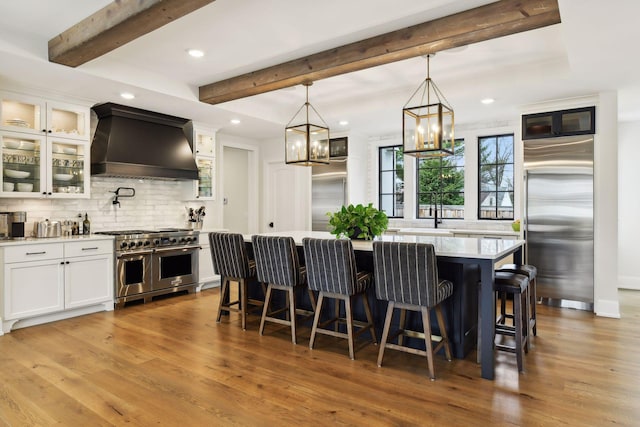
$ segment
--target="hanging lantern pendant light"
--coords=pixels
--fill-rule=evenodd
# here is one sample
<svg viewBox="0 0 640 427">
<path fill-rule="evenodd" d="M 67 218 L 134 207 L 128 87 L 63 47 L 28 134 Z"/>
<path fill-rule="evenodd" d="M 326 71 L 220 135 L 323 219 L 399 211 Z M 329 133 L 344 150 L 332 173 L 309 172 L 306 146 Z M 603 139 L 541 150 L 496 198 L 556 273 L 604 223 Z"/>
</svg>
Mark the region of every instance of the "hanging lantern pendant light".
<svg viewBox="0 0 640 427">
<path fill-rule="evenodd" d="M 313 83 L 305 83 L 306 91 L 306 101 L 300 108 L 287 125 L 285 131 L 285 163 L 304 166 L 308 166 L 324 164 L 329 164 L 329 129 L 326 123 L 315 109 L 309 102 L 309 87 Z"/>
<path fill-rule="evenodd" d="M 435 54 L 429 54 L 427 58 L 427 78 L 415 91 L 403 108 L 403 144 L 404 154 L 420 157 L 441 157 L 453 154 L 454 142 L 454 112 L 445 97 L 430 77 L 430 65 L 429 58 Z"/>
</svg>

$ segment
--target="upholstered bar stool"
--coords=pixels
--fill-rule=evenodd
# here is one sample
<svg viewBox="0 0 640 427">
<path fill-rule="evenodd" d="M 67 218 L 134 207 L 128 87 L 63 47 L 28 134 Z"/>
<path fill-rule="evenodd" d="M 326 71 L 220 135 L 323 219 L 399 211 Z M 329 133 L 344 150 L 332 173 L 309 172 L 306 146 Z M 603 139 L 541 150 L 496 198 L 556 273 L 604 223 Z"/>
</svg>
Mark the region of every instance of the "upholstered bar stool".
<svg viewBox="0 0 640 427">
<path fill-rule="evenodd" d="M 371 284 L 372 276 L 369 272 L 357 271 L 354 251 L 351 241 L 346 239 L 324 239 L 304 238 L 303 244 L 307 273 L 308 288 L 319 292 L 318 300 L 310 340 L 310 348 L 313 350 L 316 334 L 323 334 L 348 339 L 349 355 L 353 361 L 354 357 L 354 338 L 369 329 L 374 343 L 377 343 L 376 335 L 370 306 L 365 292 Z M 345 317 L 341 318 L 337 309 L 334 317 L 320 323 L 323 302 L 328 298 L 334 299 L 337 306 L 342 300 L 345 308 Z M 363 322 L 353 319 L 352 311 L 353 303 L 356 297 L 361 297 L 363 303 L 367 321 Z M 324 327 L 337 323 L 346 323 L 346 333 Z"/>
<path fill-rule="evenodd" d="M 515 353 L 519 372 L 524 372 L 524 353 L 527 349 L 528 337 L 528 292 L 529 280 L 527 276 L 505 271 L 496 271 L 495 274 L 494 290 L 500 295 L 508 294 L 513 296 L 513 315 L 509 316 L 501 313 L 496 322 L 495 331 L 497 335 L 505 335 L 514 337 L 515 343 L 512 347 L 501 343 L 494 346 L 499 350 Z M 513 321 L 513 325 L 508 325 L 505 320 L 505 317 L 512 317 Z"/>
<path fill-rule="evenodd" d="M 437 261 L 433 245 L 428 244 L 374 241 L 373 246 L 376 295 L 378 299 L 389 301 L 377 363 L 381 367 L 385 349 L 388 348 L 427 357 L 430 378 L 435 381 L 433 354 L 444 347 L 446 359 L 451 361 L 451 349 L 442 312 L 441 303 L 453 294 L 453 282 L 438 279 Z M 405 329 L 406 310 L 422 313 L 423 332 L 414 331 Z M 425 340 L 425 351 L 405 346 L 402 340 L 403 335 Z M 431 333 L 430 310 L 435 309 L 441 337 L 433 337 Z M 400 318 L 399 329 L 389 336 L 390 328 L 395 308 L 400 310 Z M 397 344 L 390 343 L 397 338 Z M 434 348 L 433 344 L 434 338 L 437 343 Z"/>
<path fill-rule="evenodd" d="M 256 278 L 255 261 L 249 259 L 244 240 L 242 234 L 219 232 L 211 232 L 209 236 L 214 273 L 221 275 L 223 279 L 216 322 L 220 323 L 223 312 L 239 312 L 241 316 L 242 329 L 246 331 L 246 320 L 249 303 L 255 306 L 261 306 L 265 303 L 259 300 L 249 299 L 247 294 L 249 281 Z M 230 282 L 238 283 L 238 300 L 230 301 Z"/>
<path fill-rule="evenodd" d="M 292 343 L 297 344 L 296 331 L 297 316 L 303 316 L 307 318 L 313 316 L 316 306 L 315 296 L 311 290 L 307 288 L 311 304 L 312 311 L 296 308 L 296 298 L 295 294 L 296 288 L 305 287 L 306 281 L 306 270 L 303 265 L 301 268 L 294 239 L 289 237 L 253 235 L 252 239 L 254 255 L 256 264 L 256 272 L 258 280 L 263 283 L 268 283 L 259 331 L 262 336 L 264 331 L 266 321 L 290 326 Z M 275 289 L 287 292 L 287 303 L 285 307 L 269 311 L 272 296 Z M 287 314 L 286 318 L 275 317 L 283 313 Z"/>
<path fill-rule="evenodd" d="M 537 336 L 537 315 L 536 311 L 537 299 L 536 285 L 537 269 L 535 266 L 527 264 L 505 264 L 497 269 L 496 271 L 505 271 L 524 275 L 528 277 L 529 281 L 529 298 L 528 302 L 529 306 L 529 330 L 531 331 L 530 335 Z M 505 302 L 503 298 L 500 305 L 504 306 Z"/>
</svg>

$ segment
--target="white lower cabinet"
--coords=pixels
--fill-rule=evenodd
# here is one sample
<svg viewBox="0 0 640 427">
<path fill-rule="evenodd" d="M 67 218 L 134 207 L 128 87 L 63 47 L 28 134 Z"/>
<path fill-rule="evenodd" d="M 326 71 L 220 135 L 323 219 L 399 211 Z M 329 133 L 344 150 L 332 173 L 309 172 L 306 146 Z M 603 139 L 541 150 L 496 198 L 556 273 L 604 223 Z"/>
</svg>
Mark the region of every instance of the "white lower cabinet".
<svg viewBox="0 0 640 427">
<path fill-rule="evenodd" d="M 113 309 L 114 273 L 113 240 L 99 240 L 95 241 L 84 239 L 80 241 L 46 244 L 40 243 L 1 247 L 3 268 L 2 283 L 3 309 L 1 333 L 8 332 L 15 327 L 28 326 L 94 312 Z"/>
<path fill-rule="evenodd" d="M 4 270 L 4 314 L 5 320 L 13 320 L 64 310 L 64 266 L 61 258 L 53 260 L 25 262 L 6 264 Z"/>
<path fill-rule="evenodd" d="M 204 232 L 199 235 L 200 248 L 199 255 L 199 288 L 201 289 L 211 287 L 219 286 L 220 276 L 215 274 L 211 257 L 211 251 L 208 237 L 208 233 Z"/>
<path fill-rule="evenodd" d="M 67 259 L 65 266 L 64 298 L 65 304 L 65 308 L 75 308 L 113 300 L 113 281 L 106 279 L 114 274 L 113 259 L 112 255 L 107 256 L 103 255 L 96 255 L 92 256 L 71 258 Z"/>
</svg>

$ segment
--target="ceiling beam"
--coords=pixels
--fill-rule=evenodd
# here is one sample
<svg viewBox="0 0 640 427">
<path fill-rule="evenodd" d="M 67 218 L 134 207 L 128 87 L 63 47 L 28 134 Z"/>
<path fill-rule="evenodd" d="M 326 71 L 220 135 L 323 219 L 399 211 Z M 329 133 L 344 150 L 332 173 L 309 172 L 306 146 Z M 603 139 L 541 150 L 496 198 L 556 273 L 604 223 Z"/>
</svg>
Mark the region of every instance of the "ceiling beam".
<svg viewBox="0 0 640 427">
<path fill-rule="evenodd" d="M 199 88 L 199 100 L 212 105 L 301 84 L 440 51 L 556 24 L 561 22 L 557 0 L 502 0 L 496 2 L 427 22 L 331 49 L 308 56 L 203 86 Z"/>
<path fill-rule="evenodd" d="M 216 0 L 148 0 L 126 1 L 117 0 L 51 39 L 48 44 L 49 61 L 69 66 L 76 67 L 105 54 L 131 41 L 163 26 Z"/>
</svg>

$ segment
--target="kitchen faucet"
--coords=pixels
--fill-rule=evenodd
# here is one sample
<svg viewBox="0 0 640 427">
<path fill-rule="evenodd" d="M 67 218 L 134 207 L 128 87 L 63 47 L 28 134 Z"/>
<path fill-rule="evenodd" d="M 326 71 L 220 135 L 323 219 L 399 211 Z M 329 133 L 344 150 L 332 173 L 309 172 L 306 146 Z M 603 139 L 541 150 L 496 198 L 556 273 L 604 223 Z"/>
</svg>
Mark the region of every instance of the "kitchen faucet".
<svg viewBox="0 0 640 427">
<path fill-rule="evenodd" d="M 430 193 L 430 200 L 429 215 L 433 214 L 432 213 L 432 208 L 436 210 L 433 212 L 434 218 L 434 228 L 438 229 L 438 223 L 441 223 L 441 220 L 439 220 L 438 215 L 437 192 L 434 192 Z M 434 204 L 434 200 L 435 198 L 435 202 Z"/>
</svg>

